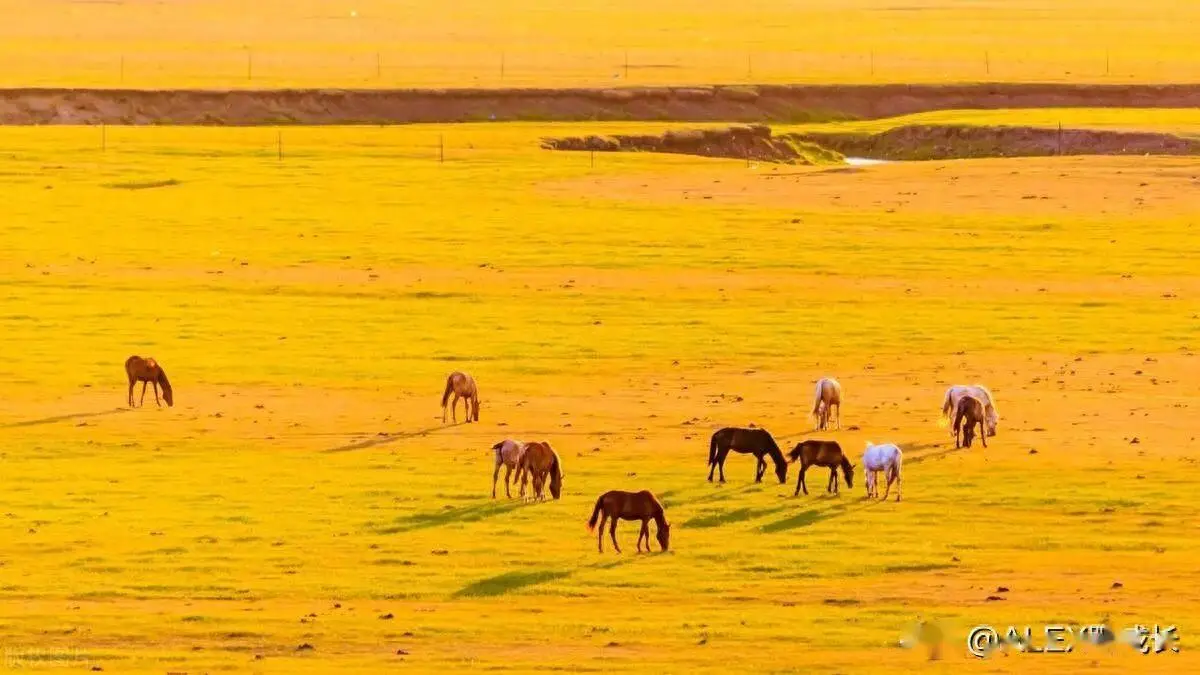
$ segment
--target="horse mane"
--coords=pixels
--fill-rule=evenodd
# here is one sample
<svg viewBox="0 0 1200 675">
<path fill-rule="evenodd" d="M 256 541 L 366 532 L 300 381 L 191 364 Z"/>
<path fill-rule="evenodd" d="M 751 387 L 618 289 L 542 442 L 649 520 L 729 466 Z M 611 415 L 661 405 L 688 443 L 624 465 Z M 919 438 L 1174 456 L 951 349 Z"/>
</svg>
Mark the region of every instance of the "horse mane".
<svg viewBox="0 0 1200 675">
<path fill-rule="evenodd" d="M 157 380 L 160 385 L 167 392 L 173 391 L 164 369 L 159 365 L 158 372 L 158 376 Z"/>
<path fill-rule="evenodd" d="M 782 451 L 773 437 L 769 433 L 764 430 L 769 441 L 768 452 L 777 466 L 782 465 L 787 463 Z"/>
<path fill-rule="evenodd" d="M 849 459 L 843 453 L 840 465 L 848 481 L 853 468 L 851 463 Z"/>
</svg>

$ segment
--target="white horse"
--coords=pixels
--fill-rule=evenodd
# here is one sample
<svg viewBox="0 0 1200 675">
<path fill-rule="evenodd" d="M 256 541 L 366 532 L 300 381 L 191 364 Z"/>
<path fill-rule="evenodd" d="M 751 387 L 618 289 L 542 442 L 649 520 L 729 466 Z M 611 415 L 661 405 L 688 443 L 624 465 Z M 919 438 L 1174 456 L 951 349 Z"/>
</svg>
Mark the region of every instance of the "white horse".
<svg viewBox="0 0 1200 675">
<path fill-rule="evenodd" d="M 992 394 L 988 388 L 980 384 L 973 385 L 955 385 L 950 387 L 945 394 L 939 426 L 948 426 L 961 398 L 966 395 L 970 395 L 980 400 L 984 405 L 988 436 L 995 436 L 999 419 Z"/>
<path fill-rule="evenodd" d="M 902 453 L 897 445 L 889 443 L 874 445 L 868 441 L 863 457 L 862 464 L 866 480 L 867 498 L 878 497 L 877 482 L 877 471 L 884 471 L 887 482 L 885 493 L 882 499 L 886 500 L 890 492 L 890 487 L 894 481 L 897 486 L 897 494 L 896 501 L 901 501 L 901 483 Z"/>
<path fill-rule="evenodd" d="M 510 486 L 510 478 L 514 470 L 518 470 L 516 483 L 521 478 L 521 460 L 525 451 L 526 444 L 512 439 L 506 439 L 492 446 L 494 454 L 494 460 L 493 491 L 492 498 L 496 498 L 496 486 L 500 469 L 503 464 L 506 468 L 506 496 L 511 499 Z"/>
<path fill-rule="evenodd" d="M 815 398 L 811 416 L 817 419 L 817 430 L 827 430 L 830 414 L 831 406 L 837 406 L 836 427 L 841 430 L 840 418 L 842 395 L 842 389 L 840 384 L 834 379 L 830 377 L 824 377 L 816 382 Z"/>
</svg>

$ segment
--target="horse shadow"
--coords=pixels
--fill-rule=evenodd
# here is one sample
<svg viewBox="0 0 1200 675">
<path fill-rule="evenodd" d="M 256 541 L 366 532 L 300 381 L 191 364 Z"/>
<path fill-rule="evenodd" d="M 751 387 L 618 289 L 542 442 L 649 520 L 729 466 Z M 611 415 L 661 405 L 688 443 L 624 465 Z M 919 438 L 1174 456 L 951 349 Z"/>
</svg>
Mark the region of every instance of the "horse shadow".
<svg viewBox="0 0 1200 675">
<path fill-rule="evenodd" d="M 454 423 L 444 424 L 417 431 L 393 434 L 347 444 L 324 450 L 321 453 L 330 454 L 348 452 L 386 445 L 407 439 L 427 436 L 439 430 L 466 424 L 466 421 Z"/>
<path fill-rule="evenodd" d="M 485 503 L 461 507 L 422 512 L 399 517 L 394 520 L 392 525 L 375 529 L 375 534 L 395 534 L 442 526 L 454 523 L 471 523 L 506 514 L 528 505 L 521 501 L 513 501 L 495 502 L 489 501 Z"/>
<path fill-rule="evenodd" d="M 784 506 L 770 508 L 756 509 L 746 507 L 712 515 L 703 515 L 692 518 L 684 522 L 682 526 L 688 528 L 697 528 L 701 529 L 718 527 L 760 518 L 772 515 L 784 510 Z"/>
<path fill-rule="evenodd" d="M 577 571 L 561 570 L 535 570 L 533 571 L 512 571 L 485 578 L 468 584 L 452 594 L 452 597 L 495 597 L 574 576 Z M 607 562 L 595 563 L 582 566 L 580 570 L 607 570 L 632 563 L 639 558 L 629 557 Z"/>
<path fill-rule="evenodd" d="M 73 413 L 26 421 L 11 423 L 0 426 L 0 428 L 17 428 L 34 426 L 74 420 L 105 416 L 122 413 L 129 412 L 130 408 L 120 407 L 102 411 Z"/>
<path fill-rule="evenodd" d="M 837 505 L 824 509 L 809 509 L 780 520 L 765 524 L 759 528 L 762 533 L 771 534 L 808 527 L 824 521 L 834 519 L 872 507 L 882 501 L 874 499 Z"/>
</svg>

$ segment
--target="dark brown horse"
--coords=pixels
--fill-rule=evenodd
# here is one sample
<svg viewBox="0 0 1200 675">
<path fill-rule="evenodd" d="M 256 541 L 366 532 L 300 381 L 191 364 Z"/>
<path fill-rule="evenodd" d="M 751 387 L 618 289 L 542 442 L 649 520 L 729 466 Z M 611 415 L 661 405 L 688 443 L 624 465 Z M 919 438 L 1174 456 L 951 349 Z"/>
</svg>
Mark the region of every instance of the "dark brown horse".
<svg viewBox="0 0 1200 675">
<path fill-rule="evenodd" d="M 757 462 L 755 482 L 761 482 L 766 470 L 766 462 L 763 456 L 770 455 L 775 465 L 775 471 L 781 485 L 787 481 L 787 462 L 781 450 L 769 432 L 760 428 L 741 428 L 727 427 L 719 430 L 712 435 L 710 442 L 709 462 L 710 470 L 708 481 L 712 483 L 714 471 L 719 470 L 721 484 L 725 482 L 723 466 L 730 451 L 755 455 Z"/>
<path fill-rule="evenodd" d="M 164 370 L 153 358 L 143 358 L 134 354 L 125 361 L 125 369 L 128 379 L 128 403 L 131 408 L 135 407 L 133 393 L 136 382 L 141 381 L 143 385 L 141 396 L 141 404 L 144 404 L 147 384 L 153 384 L 156 403 L 161 407 L 158 391 L 161 385 L 163 397 L 169 407 L 173 407 L 173 391 Z"/>
<path fill-rule="evenodd" d="M 443 414 L 443 423 L 446 423 L 447 403 L 453 393 L 454 398 L 449 407 L 453 419 L 456 423 L 456 408 L 459 398 L 463 399 L 467 422 L 479 421 L 479 401 L 476 383 L 470 375 L 457 371 L 448 375 L 442 400 Z"/>
<path fill-rule="evenodd" d="M 987 430 L 985 425 L 986 417 L 984 404 L 977 397 L 966 395 L 959 399 L 956 409 L 953 426 L 956 442 L 956 448 L 961 448 L 965 443 L 965 447 L 970 448 L 974 438 L 974 429 L 977 424 L 980 428 L 980 438 L 985 449 L 987 445 Z M 960 430 L 962 434 L 962 443 L 960 443 Z"/>
<path fill-rule="evenodd" d="M 801 466 L 797 486 L 793 496 L 798 495 L 803 488 L 804 495 L 808 494 L 805 478 L 806 470 L 811 466 L 829 467 L 831 471 L 827 492 L 838 493 L 838 487 L 837 468 L 841 468 L 848 487 L 852 489 L 852 478 L 854 466 L 845 456 L 840 446 L 836 441 L 808 440 L 798 443 L 789 454 L 791 463 L 800 460 Z"/>
<path fill-rule="evenodd" d="M 520 460 L 518 472 L 520 476 L 521 484 L 519 495 L 524 498 L 526 485 L 531 477 L 533 483 L 534 499 L 545 500 L 544 486 L 548 475 L 550 480 L 549 489 L 554 499 L 560 499 L 563 476 L 560 458 L 547 441 L 526 443 Z"/>
<path fill-rule="evenodd" d="M 663 552 L 668 550 L 670 527 L 665 518 L 663 506 L 651 492 L 646 490 L 635 492 L 612 490 L 601 495 L 597 501 L 588 524 L 589 532 L 595 529 L 599 521 L 598 548 L 602 553 L 603 532 L 606 520 L 611 519 L 610 536 L 616 551 L 621 553 L 615 534 L 618 520 L 640 520 L 642 524 L 637 543 L 638 553 L 642 551 L 642 541 L 645 540 L 646 552 L 650 552 L 649 520 L 653 519 L 657 526 L 657 539 Z"/>
</svg>

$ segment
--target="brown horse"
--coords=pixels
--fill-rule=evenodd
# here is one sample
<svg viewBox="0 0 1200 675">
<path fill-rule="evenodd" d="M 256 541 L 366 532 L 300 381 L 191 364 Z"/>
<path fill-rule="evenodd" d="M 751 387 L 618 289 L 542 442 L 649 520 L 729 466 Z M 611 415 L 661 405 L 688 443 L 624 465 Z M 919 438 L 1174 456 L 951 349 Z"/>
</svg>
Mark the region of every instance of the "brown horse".
<svg viewBox="0 0 1200 675">
<path fill-rule="evenodd" d="M 789 454 L 791 463 L 800 460 L 801 466 L 797 486 L 793 496 L 798 495 L 803 488 L 804 495 L 808 494 L 805 478 L 805 474 L 809 466 L 829 467 L 831 471 L 827 492 L 838 493 L 837 467 L 842 469 L 848 487 L 852 488 L 852 477 L 854 466 L 846 457 L 837 441 L 807 440 L 798 443 Z"/>
<path fill-rule="evenodd" d="M 547 441 L 526 443 L 520 462 L 519 469 L 521 484 L 519 495 L 524 499 L 527 482 L 532 478 L 535 498 L 539 500 L 545 500 L 544 488 L 547 475 L 550 479 L 549 489 L 554 499 L 560 499 L 563 478 L 562 465 L 559 457 Z"/>
<path fill-rule="evenodd" d="M 818 423 L 817 430 L 827 430 L 832 407 L 837 406 L 836 425 L 837 429 L 841 429 L 840 417 L 842 396 L 842 387 L 834 378 L 824 377 L 817 382 L 814 403 L 811 416 L 817 419 Z"/>
<path fill-rule="evenodd" d="M 161 407 L 158 392 L 160 385 L 163 392 L 163 397 L 169 407 L 173 407 L 173 391 L 164 370 L 153 358 L 143 358 L 134 354 L 125 361 L 125 368 L 128 379 L 128 403 L 131 408 L 135 407 L 133 393 L 136 382 L 141 381 L 143 385 L 141 396 L 141 403 L 144 404 L 147 384 L 153 384 L 156 403 Z"/>
<path fill-rule="evenodd" d="M 665 518 L 663 506 L 650 491 L 644 490 L 635 493 L 617 490 L 612 490 L 601 495 L 597 501 L 588 524 L 589 531 L 594 530 L 599 520 L 598 551 L 603 552 L 602 544 L 605 521 L 611 518 L 610 535 L 616 552 L 621 553 L 615 534 L 618 520 L 640 520 L 642 524 L 637 543 L 638 553 L 642 551 L 642 540 L 646 541 L 646 552 L 650 552 L 649 520 L 653 519 L 657 526 L 657 538 L 663 552 L 668 551 L 670 527 Z"/>
<path fill-rule="evenodd" d="M 720 482 L 725 483 L 723 466 L 730 451 L 754 455 L 757 461 L 755 482 L 761 482 L 767 468 L 765 456 L 770 455 L 775 466 L 775 471 L 780 484 L 786 483 L 787 463 L 782 452 L 769 432 L 761 428 L 746 428 L 726 427 L 715 432 L 710 439 L 709 462 L 710 472 L 707 480 L 712 483 L 714 471 L 719 470 Z"/>
<path fill-rule="evenodd" d="M 473 421 L 479 422 L 479 401 L 476 383 L 470 375 L 457 371 L 448 376 L 442 400 L 443 414 L 443 423 L 446 422 L 447 404 L 452 393 L 454 398 L 450 406 L 450 413 L 456 423 L 456 408 L 459 398 L 463 399 L 467 422 Z"/>
<path fill-rule="evenodd" d="M 985 405 L 977 398 L 970 395 L 964 395 L 957 404 L 953 426 L 957 448 L 965 447 L 970 448 L 974 437 L 974 428 L 977 424 L 980 428 L 980 438 L 985 449 L 987 445 L 987 435 Z M 960 443 L 960 430 L 962 434 L 962 443 Z"/>
</svg>

